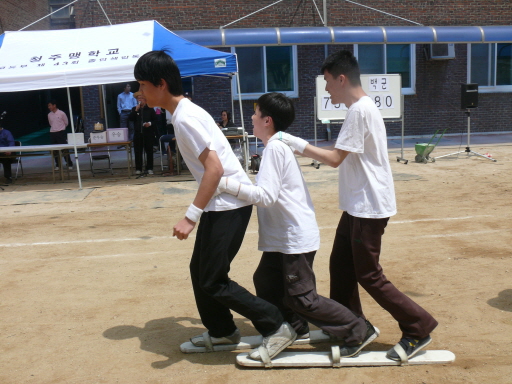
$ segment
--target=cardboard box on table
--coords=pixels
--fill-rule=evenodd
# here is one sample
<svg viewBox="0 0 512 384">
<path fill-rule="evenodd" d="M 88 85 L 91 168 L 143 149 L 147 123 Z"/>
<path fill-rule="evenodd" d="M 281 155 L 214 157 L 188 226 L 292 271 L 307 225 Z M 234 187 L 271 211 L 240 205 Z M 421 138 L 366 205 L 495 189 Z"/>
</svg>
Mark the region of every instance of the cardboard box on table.
<svg viewBox="0 0 512 384">
<path fill-rule="evenodd" d="M 68 144 L 72 144 L 80 145 L 84 144 L 84 133 L 77 133 L 71 134 L 73 133 L 68 133 L 67 136 L 67 140 Z"/>
<path fill-rule="evenodd" d="M 122 142 L 127 142 L 129 141 L 128 134 L 128 128 L 108 128 L 107 131 L 107 140 L 109 143 Z"/>
<path fill-rule="evenodd" d="M 90 135 L 90 139 L 91 143 L 107 143 L 107 134 L 104 130 L 103 132 L 92 132 Z"/>
</svg>

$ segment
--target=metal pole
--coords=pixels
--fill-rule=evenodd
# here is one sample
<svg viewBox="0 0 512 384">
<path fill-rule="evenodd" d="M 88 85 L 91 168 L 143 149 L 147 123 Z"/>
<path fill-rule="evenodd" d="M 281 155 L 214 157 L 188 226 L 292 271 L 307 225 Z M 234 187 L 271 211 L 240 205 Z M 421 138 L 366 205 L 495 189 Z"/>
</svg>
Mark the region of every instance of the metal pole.
<svg viewBox="0 0 512 384">
<path fill-rule="evenodd" d="M 243 137 L 244 143 L 247 139 L 247 145 L 245 145 L 244 153 L 245 161 L 245 171 L 248 172 L 248 162 L 249 158 L 248 151 L 248 140 L 245 129 L 244 125 L 243 110 L 241 92 L 240 83 L 238 75 L 238 73 L 235 74 L 238 92 L 238 96 L 240 112 L 241 124 L 242 124 L 244 139 Z"/>
<path fill-rule="evenodd" d="M 108 116 L 106 100 L 105 85 L 102 85 L 102 90 L 103 106 L 104 110 L 105 130 L 108 129 Z"/>
<path fill-rule="evenodd" d="M 326 0 L 323 0 L 323 12 L 324 16 L 323 23 L 324 21 L 324 26 L 327 27 L 327 7 Z"/>
<path fill-rule="evenodd" d="M 233 89 L 231 86 L 231 107 L 232 111 L 231 109 L 232 122 L 234 125 L 235 121 L 234 106 Z"/>
<path fill-rule="evenodd" d="M 467 132 L 467 146 L 466 151 L 468 154 L 469 157 L 470 153 L 470 110 L 468 107 L 467 112 Z"/>
<path fill-rule="evenodd" d="M 79 190 L 82 190 L 81 176 L 80 171 L 77 149 L 76 144 L 76 140 L 74 126 L 74 122 L 70 94 L 69 87 L 67 87 L 67 92 L 69 109 L 71 125 L 73 137 L 73 142 L 75 158 L 75 163 L 77 171 L 79 184 Z"/>
</svg>

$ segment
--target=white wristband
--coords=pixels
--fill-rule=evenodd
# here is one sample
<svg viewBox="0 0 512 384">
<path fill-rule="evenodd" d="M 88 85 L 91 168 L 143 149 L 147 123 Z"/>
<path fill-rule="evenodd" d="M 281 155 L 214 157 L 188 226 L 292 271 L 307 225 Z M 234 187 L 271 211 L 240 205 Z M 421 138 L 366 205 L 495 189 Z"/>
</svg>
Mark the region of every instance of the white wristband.
<svg viewBox="0 0 512 384">
<path fill-rule="evenodd" d="M 193 204 L 191 204 L 187 210 L 187 211 L 185 215 L 187 218 L 194 222 L 198 222 L 200 217 L 203 212 L 203 210 L 197 207 Z"/>
</svg>

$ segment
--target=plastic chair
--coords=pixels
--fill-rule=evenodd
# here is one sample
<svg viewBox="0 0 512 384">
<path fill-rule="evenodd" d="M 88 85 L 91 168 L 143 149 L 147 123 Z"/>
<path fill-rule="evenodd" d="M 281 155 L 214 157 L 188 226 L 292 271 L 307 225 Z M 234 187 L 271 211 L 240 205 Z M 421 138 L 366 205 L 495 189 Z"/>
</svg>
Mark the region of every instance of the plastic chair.
<svg viewBox="0 0 512 384">
<path fill-rule="evenodd" d="M 111 158 L 109 148 L 108 146 L 99 146 L 97 147 L 89 147 L 90 161 L 90 168 L 94 178 L 95 176 L 95 170 L 101 172 L 108 172 L 109 169 L 113 176 L 113 172 Z M 106 159 L 108 162 L 108 168 L 94 168 L 94 161 L 101 161 Z M 90 144 L 90 138 L 89 141 Z"/>
<path fill-rule="evenodd" d="M 21 173 L 23 177 L 24 175 L 22 161 L 21 156 L 18 157 L 13 160 L 17 163 L 17 165 L 15 179 L 19 178 L 18 177 L 18 173 L 21 166 Z M 20 141 L 14 140 L 15 146 L 22 146 L 22 144 Z M 21 155 L 21 152 L 18 152 L 19 155 Z"/>
</svg>

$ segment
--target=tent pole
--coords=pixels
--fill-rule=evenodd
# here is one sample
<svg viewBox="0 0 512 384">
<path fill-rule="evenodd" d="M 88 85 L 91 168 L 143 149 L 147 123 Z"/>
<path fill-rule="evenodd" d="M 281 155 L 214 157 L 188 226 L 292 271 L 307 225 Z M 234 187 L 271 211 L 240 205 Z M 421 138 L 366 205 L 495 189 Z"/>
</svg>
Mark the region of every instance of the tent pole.
<svg viewBox="0 0 512 384">
<path fill-rule="evenodd" d="M 238 93 L 238 97 L 240 110 L 240 112 L 241 123 L 243 130 L 245 136 L 245 131 L 243 114 L 243 110 L 241 92 L 241 91 L 238 72 L 237 74 L 236 72 L 235 76 L 237 84 Z M 246 151 L 245 156 L 245 171 L 248 172 L 248 151 Z M 248 138 L 244 136 L 244 140 L 248 140 Z M 249 144 L 249 142 L 247 142 L 247 147 L 245 148 L 248 148 Z"/>
<path fill-rule="evenodd" d="M 231 103 L 232 111 L 231 109 L 232 122 L 235 123 L 234 105 L 233 88 L 233 87 L 231 87 Z M 231 77 L 230 78 L 231 80 Z"/>
<path fill-rule="evenodd" d="M 238 92 L 238 96 L 240 111 L 240 115 L 242 128 L 244 128 L 244 133 L 245 131 L 244 123 L 243 112 L 242 102 L 241 93 L 240 83 L 239 80 L 238 73 L 235 75 L 237 83 Z"/>
<path fill-rule="evenodd" d="M 106 99 L 105 85 L 103 85 L 101 86 L 102 92 L 103 105 L 104 113 L 104 117 L 105 125 L 104 123 L 105 130 L 109 128 L 108 125 L 108 115 Z"/>
<path fill-rule="evenodd" d="M 82 190 L 82 185 L 81 180 L 80 169 L 79 165 L 77 149 L 76 144 L 76 139 L 75 135 L 74 122 L 72 109 L 70 93 L 69 87 L 67 87 L 67 92 L 69 108 L 70 118 L 73 137 L 73 141 L 75 157 L 75 163 L 77 171 L 79 184 L 79 190 Z"/>
</svg>

